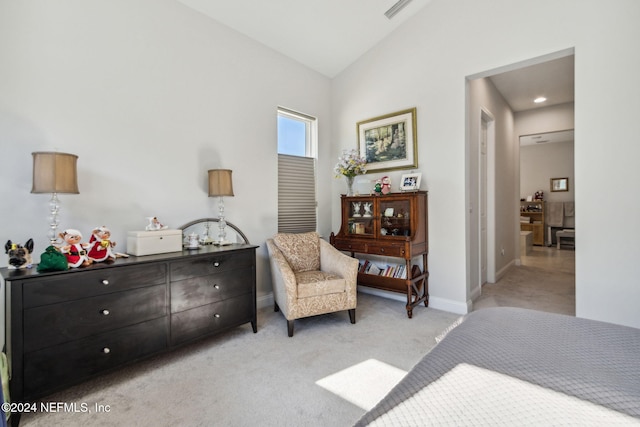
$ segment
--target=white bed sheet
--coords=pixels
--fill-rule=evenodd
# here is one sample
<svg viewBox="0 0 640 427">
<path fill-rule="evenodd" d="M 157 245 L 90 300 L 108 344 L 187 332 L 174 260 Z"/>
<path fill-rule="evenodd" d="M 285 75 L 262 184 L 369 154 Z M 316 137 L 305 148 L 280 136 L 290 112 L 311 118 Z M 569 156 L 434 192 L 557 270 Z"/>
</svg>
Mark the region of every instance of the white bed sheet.
<svg viewBox="0 0 640 427">
<path fill-rule="evenodd" d="M 640 420 L 630 416 L 596 404 L 493 371 L 463 363 L 458 365 L 450 371 L 370 424 L 377 427 L 404 426 L 550 426 L 554 425 L 575 426 L 623 426 L 640 425 Z"/>
</svg>

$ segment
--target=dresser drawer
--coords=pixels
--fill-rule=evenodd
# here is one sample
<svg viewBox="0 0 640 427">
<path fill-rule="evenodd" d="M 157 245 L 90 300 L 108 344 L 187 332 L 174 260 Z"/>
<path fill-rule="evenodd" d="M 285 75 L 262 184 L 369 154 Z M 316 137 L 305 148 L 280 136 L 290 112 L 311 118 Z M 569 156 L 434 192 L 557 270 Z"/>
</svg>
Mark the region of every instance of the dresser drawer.
<svg viewBox="0 0 640 427">
<path fill-rule="evenodd" d="M 237 270 L 232 270 L 206 276 L 192 278 L 174 282 L 171 283 L 171 312 L 173 313 L 223 300 L 245 294 L 251 294 L 255 280 L 255 276 L 253 268 L 249 269 Z"/>
<path fill-rule="evenodd" d="M 182 280 L 194 277 L 204 276 L 225 271 L 248 268 L 255 265 L 255 251 L 243 251 L 235 254 L 225 254 L 213 255 L 209 257 L 202 257 L 188 260 L 173 262 L 170 267 L 170 280 L 175 281 Z"/>
<path fill-rule="evenodd" d="M 251 295 L 244 295 L 238 297 L 176 313 L 171 315 L 171 344 L 173 345 L 188 341 L 207 334 L 218 332 L 227 328 L 249 322 L 254 320 L 254 311 L 255 301 Z"/>
<path fill-rule="evenodd" d="M 338 249 L 344 251 L 356 252 L 365 253 L 367 252 L 367 243 L 363 242 L 355 241 L 342 241 L 336 240 L 333 245 Z"/>
<path fill-rule="evenodd" d="M 24 314 L 24 350 L 27 352 L 70 341 L 159 317 L 166 315 L 167 297 L 166 284 L 119 292 L 73 301 L 25 309 Z"/>
<path fill-rule="evenodd" d="M 391 245 L 387 244 L 383 245 L 369 244 L 367 249 L 367 253 L 385 256 L 400 257 L 404 258 L 406 255 L 406 253 L 404 245 Z"/>
<path fill-rule="evenodd" d="M 168 320 L 167 316 L 72 342 L 51 347 L 38 351 L 25 354 L 24 359 L 24 399 L 26 400 L 45 395 L 52 391 L 88 378 L 95 374 L 154 353 L 167 347 L 167 332 Z"/>
<path fill-rule="evenodd" d="M 74 271 L 25 283 L 23 289 L 23 304 L 25 308 L 67 301 L 124 290 L 157 284 L 166 284 L 166 263 L 155 263 L 154 264 L 113 268 L 107 268 L 83 271 Z"/>
</svg>

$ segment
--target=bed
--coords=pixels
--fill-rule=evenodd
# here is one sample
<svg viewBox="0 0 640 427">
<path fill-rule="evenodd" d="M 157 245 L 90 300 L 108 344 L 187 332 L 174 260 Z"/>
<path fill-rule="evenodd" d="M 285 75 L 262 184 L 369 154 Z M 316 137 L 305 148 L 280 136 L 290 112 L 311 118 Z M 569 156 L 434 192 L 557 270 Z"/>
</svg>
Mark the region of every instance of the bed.
<svg viewBox="0 0 640 427">
<path fill-rule="evenodd" d="M 502 425 L 640 425 L 640 329 L 567 316 L 516 308 L 501 307 L 483 309 L 464 316 L 450 328 L 435 347 L 374 407 L 357 422 L 355 426 Z"/>
</svg>

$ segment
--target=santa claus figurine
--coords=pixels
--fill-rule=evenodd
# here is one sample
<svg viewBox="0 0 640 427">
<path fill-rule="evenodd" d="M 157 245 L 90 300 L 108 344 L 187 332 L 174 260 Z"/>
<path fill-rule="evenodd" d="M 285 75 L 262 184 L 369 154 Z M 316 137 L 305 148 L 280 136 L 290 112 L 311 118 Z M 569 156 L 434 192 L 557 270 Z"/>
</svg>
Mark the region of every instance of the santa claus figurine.
<svg viewBox="0 0 640 427">
<path fill-rule="evenodd" d="M 115 260 L 116 256 L 112 249 L 117 243 L 110 241 L 110 230 L 104 226 L 99 226 L 92 231 L 92 235 L 89 242 L 88 256 L 91 261 L 96 262 L 111 261 Z"/>
<path fill-rule="evenodd" d="M 62 253 L 66 256 L 69 267 L 89 266 L 93 262 L 88 258 L 87 251 L 87 247 L 90 245 L 86 243 L 81 243 L 82 239 L 82 235 L 78 230 L 72 229 L 68 229 L 59 234 L 66 244 L 60 248 Z"/>
</svg>

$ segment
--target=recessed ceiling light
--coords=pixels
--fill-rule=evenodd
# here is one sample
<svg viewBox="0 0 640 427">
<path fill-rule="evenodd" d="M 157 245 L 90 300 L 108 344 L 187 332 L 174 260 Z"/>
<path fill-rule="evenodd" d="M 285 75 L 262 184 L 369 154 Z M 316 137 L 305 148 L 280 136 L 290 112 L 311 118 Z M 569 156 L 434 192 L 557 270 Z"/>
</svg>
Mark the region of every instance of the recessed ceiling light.
<svg viewBox="0 0 640 427">
<path fill-rule="evenodd" d="M 534 103 L 541 103 L 546 101 L 548 99 L 544 97 L 539 97 L 534 100 Z"/>
</svg>

